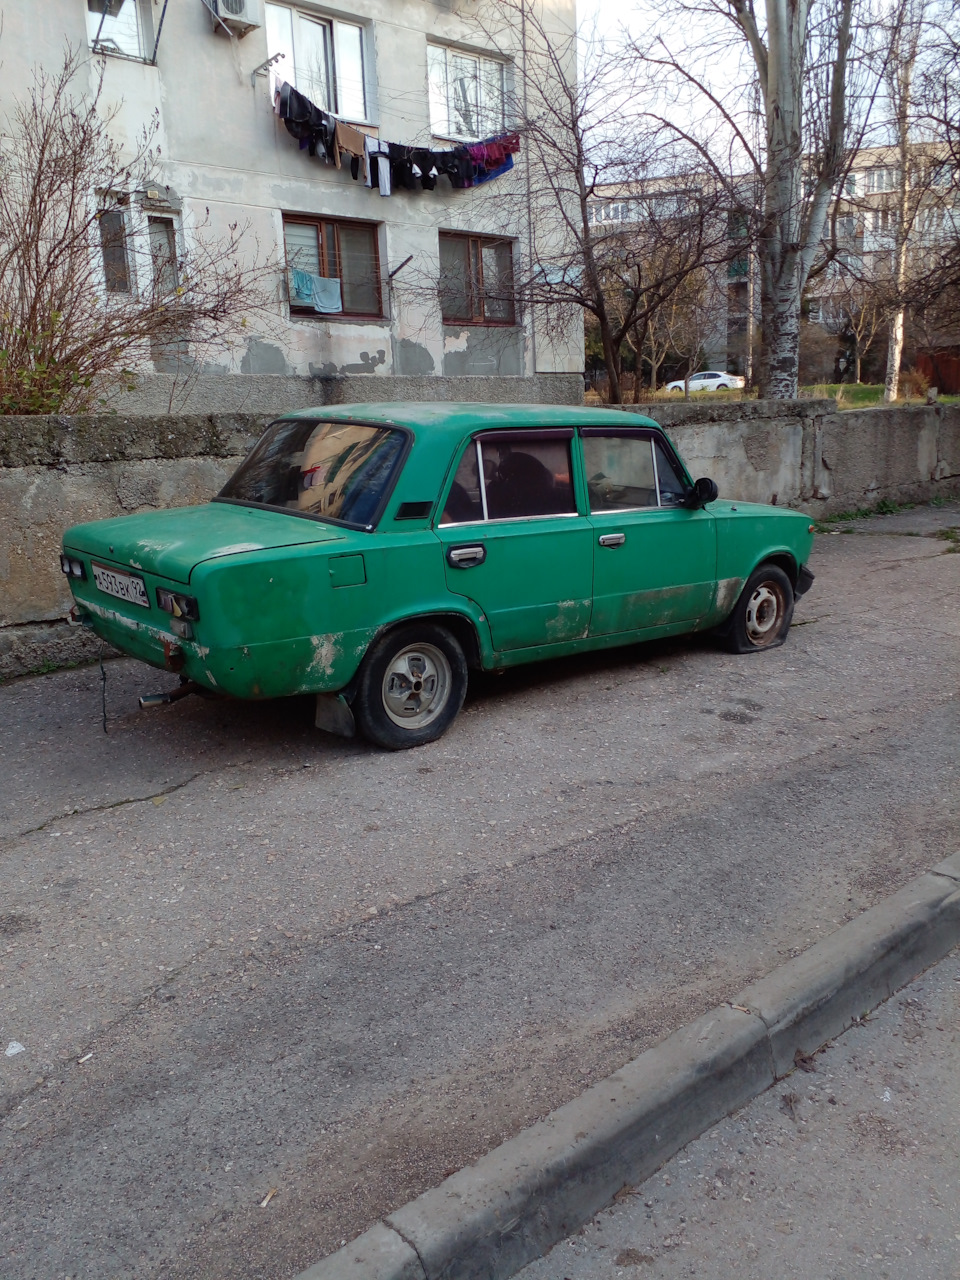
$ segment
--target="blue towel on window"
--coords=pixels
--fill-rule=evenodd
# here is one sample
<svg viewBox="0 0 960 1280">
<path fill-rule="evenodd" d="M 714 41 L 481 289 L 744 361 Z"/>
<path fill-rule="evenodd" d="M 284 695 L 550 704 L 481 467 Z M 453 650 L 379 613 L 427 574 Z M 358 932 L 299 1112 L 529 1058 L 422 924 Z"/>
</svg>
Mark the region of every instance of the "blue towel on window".
<svg viewBox="0 0 960 1280">
<path fill-rule="evenodd" d="M 293 268 L 292 273 L 292 282 L 296 301 L 306 302 L 311 300 L 312 296 L 312 278 L 310 274 L 298 268 Z"/>
<path fill-rule="evenodd" d="M 336 278 L 328 278 L 313 274 L 310 278 L 313 306 L 315 311 L 322 313 L 333 313 L 342 312 L 341 281 Z"/>
</svg>

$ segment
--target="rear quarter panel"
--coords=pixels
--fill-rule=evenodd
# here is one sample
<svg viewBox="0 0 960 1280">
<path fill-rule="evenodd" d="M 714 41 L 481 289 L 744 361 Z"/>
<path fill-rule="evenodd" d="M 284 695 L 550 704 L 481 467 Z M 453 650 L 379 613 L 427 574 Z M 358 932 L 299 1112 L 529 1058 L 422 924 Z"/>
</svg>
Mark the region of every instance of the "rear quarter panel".
<svg viewBox="0 0 960 1280">
<path fill-rule="evenodd" d="M 200 602 L 202 621 L 197 630 L 204 682 L 240 698 L 263 698 L 341 689 L 352 680 L 371 641 L 386 626 L 404 618 L 439 612 L 464 611 L 464 600 L 453 601 L 446 588 L 440 544 L 431 530 L 402 533 L 352 535 L 330 548 L 291 548 L 199 564 L 190 581 Z"/>
</svg>

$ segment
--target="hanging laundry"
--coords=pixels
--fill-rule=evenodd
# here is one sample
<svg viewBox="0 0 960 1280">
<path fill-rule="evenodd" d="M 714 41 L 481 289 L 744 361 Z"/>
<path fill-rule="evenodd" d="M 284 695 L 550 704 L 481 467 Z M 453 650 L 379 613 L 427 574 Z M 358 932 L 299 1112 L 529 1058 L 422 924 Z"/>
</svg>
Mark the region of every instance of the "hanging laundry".
<svg viewBox="0 0 960 1280">
<path fill-rule="evenodd" d="M 314 310 L 320 313 L 337 313 L 343 310 L 340 279 L 311 275 L 312 299 Z"/>
<path fill-rule="evenodd" d="M 312 299 L 312 275 L 298 268 L 292 268 L 291 273 L 291 282 L 293 286 L 294 297 L 290 301 L 309 303 Z"/>
<path fill-rule="evenodd" d="M 337 168 L 341 167 L 341 154 L 346 153 L 357 163 L 351 165 L 352 175 L 355 180 L 358 176 L 360 162 L 365 156 L 365 135 L 353 127 L 338 120 L 335 125 L 334 141 L 335 161 Z"/>
<path fill-rule="evenodd" d="M 498 178 L 515 167 L 513 157 L 520 149 L 519 133 L 503 133 L 472 143 L 436 150 L 383 141 L 335 118 L 315 105 L 284 81 L 274 94 L 274 110 L 301 147 L 341 167 L 343 154 L 350 155 L 350 174 L 357 180 L 363 163 L 364 183 L 369 188 L 377 187 L 381 196 L 391 196 L 394 186 L 407 190 L 434 190 L 440 176 L 447 176 L 455 189 L 466 189 Z"/>
<path fill-rule="evenodd" d="M 312 157 L 318 153 L 328 160 L 334 160 L 334 136 L 337 123 L 329 113 L 317 107 L 307 98 L 286 82 L 282 82 L 275 95 L 275 111 L 284 122 L 287 131 L 301 143 L 301 149 L 308 148 Z"/>
<path fill-rule="evenodd" d="M 368 188 L 377 185 L 381 196 L 390 196 L 392 192 L 392 179 L 389 161 L 389 144 L 382 142 L 378 139 L 370 136 L 365 136 L 364 141 L 365 157 L 366 161 L 365 184 Z"/>
<path fill-rule="evenodd" d="M 436 181 L 439 174 L 433 154 L 430 150 L 423 148 L 412 148 L 412 160 L 414 168 L 414 175 L 419 181 L 422 188 L 426 190 L 433 190 L 436 185 Z"/>
<path fill-rule="evenodd" d="M 393 186 L 411 190 L 417 189 L 416 177 L 414 173 L 413 154 L 413 148 L 402 144 L 388 143 L 388 150 Z"/>
</svg>

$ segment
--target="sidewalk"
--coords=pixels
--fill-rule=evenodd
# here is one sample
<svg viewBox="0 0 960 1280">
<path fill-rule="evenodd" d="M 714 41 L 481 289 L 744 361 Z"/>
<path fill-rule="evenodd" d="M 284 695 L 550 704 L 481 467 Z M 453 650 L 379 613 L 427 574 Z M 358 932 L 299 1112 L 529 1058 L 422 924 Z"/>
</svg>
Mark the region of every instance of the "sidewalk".
<svg viewBox="0 0 960 1280">
<path fill-rule="evenodd" d="M 678 1280 L 693 1276 L 711 1280 L 844 1280 L 858 1274 L 885 1280 L 959 1280 L 960 1271 L 960 954 L 956 950 L 807 1064 L 679 1152 L 660 1171 L 543 1258 L 520 1271 L 516 1280 Z"/>
</svg>

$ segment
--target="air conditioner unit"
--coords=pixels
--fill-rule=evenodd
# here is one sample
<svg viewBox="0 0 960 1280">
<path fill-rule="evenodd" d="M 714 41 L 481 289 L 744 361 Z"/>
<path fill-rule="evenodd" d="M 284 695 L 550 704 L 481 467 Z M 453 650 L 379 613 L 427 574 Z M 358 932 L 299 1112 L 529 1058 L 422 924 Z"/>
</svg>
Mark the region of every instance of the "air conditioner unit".
<svg viewBox="0 0 960 1280">
<path fill-rule="evenodd" d="M 224 26 L 239 38 L 262 25 L 261 10 L 261 0 L 203 0 L 210 12 L 214 30 L 222 30 Z"/>
</svg>

